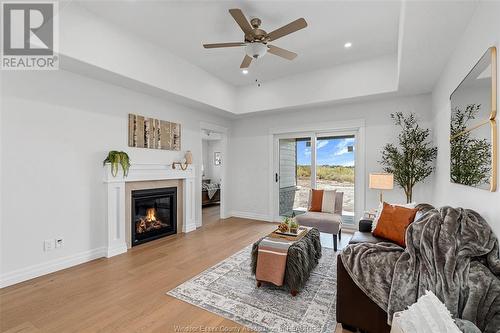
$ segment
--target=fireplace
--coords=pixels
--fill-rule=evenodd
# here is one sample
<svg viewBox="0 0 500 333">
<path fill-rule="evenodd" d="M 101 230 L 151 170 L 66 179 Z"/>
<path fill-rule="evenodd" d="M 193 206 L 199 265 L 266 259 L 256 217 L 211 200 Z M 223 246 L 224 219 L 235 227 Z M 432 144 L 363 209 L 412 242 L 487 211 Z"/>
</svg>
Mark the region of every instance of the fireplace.
<svg viewBox="0 0 500 333">
<path fill-rule="evenodd" d="M 170 187 L 168 188 L 162 188 L 138 190 L 133 190 L 131 194 L 131 219 L 131 237 L 132 235 L 131 244 L 133 246 L 173 234 L 177 232 L 177 187 Z"/>
</svg>

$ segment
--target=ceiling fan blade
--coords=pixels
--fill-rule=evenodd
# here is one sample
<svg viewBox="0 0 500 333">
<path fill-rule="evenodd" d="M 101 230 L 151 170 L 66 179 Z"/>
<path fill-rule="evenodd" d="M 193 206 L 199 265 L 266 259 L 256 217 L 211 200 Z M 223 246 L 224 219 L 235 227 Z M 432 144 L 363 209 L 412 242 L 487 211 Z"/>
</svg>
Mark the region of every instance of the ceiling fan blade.
<svg viewBox="0 0 500 333">
<path fill-rule="evenodd" d="M 240 66 L 240 68 L 248 68 L 250 65 L 252 61 L 252 57 L 251 57 L 247 55 L 246 54 Z"/>
<path fill-rule="evenodd" d="M 287 35 L 304 28 L 307 27 L 307 23 L 304 18 L 300 18 L 284 26 L 273 31 L 268 34 L 269 39 L 272 41 Z"/>
<path fill-rule="evenodd" d="M 272 45 L 268 45 L 268 53 L 275 54 L 273 55 L 279 56 L 288 60 L 292 60 L 296 58 L 297 57 L 297 53 L 292 52 L 282 48 L 277 47 Z"/>
<path fill-rule="evenodd" d="M 252 29 L 251 25 L 250 24 L 243 13 L 240 9 L 229 9 L 229 12 L 240 27 L 246 35 L 251 33 Z"/>
<path fill-rule="evenodd" d="M 242 42 L 231 42 L 227 43 L 219 43 L 207 44 L 203 44 L 203 47 L 206 48 L 219 48 L 230 47 L 234 47 L 245 46 L 246 44 Z"/>
</svg>

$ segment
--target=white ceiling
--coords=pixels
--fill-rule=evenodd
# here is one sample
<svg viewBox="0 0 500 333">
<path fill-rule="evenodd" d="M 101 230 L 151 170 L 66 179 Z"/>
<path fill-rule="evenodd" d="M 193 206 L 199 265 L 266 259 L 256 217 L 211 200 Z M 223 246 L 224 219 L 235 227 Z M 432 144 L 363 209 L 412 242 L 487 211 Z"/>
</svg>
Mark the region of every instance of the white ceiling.
<svg viewBox="0 0 500 333">
<path fill-rule="evenodd" d="M 75 0 L 61 10 L 61 54 L 104 73 L 96 76 L 135 90 L 139 83 L 140 91 L 183 101 L 196 106 L 207 106 L 224 113 L 235 114 L 276 110 L 364 99 L 390 94 L 404 95 L 426 93 L 432 90 L 467 28 L 480 0 L 392 1 L 209 1 L 142 1 L 136 0 L 96 1 Z M 250 75 L 244 76 L 238 69 L 244 54 L 244 49 L 234 48 L 207 50 L 202 47 L 202 43 L 239 41 L 243 35 L 228 12 L 228 8 L 241 8 L 249 18 L 256 16 L 262 18 L 264 30 L 271 31 L 302 16 L 310 23 L 307 28 L 276 41 L 276 45 L 300 53 L 293 63 L 269 54 L 251 67 Z M 89 75 L 89 71 L 62 61 L 63 68 Z M 350 50 L 342 47 L 348 40 L 353 46 Z M 92 52 L 90 46 L 99 47 L 100 53 Z M 255 85 L 255 77 L 264 84 Z"/>
<path fill-rule="evenodd" d="M 163 46 L 171 52 L 227 82 L 234 85 L 245 85 L 253 83 L 257 79 L 263 82 L 293 74 L 331 67 L 335 65 L 397 52 L 400 1 L 202 1 L 92 1 L 78 2 L 84 7 L 95 14 L 117 25 L 127 32 Z M 202 47 L 202 43 L 242 41 L 244 35 L 228 12 L 229 8 L 241 8 L 248 18 L 259 17 L 262 21 L 262 28 L 269 32 L 286 24 L 300 17 L 304 17 L 308 23 L 307 28 L 278 40 L 272 44 L 298 53 L 299 57 L 291 62 L 269 54 L 252 64 L 249 75 L 242 75 L 239 67 L 244 55 L 244 48 L 231 48 L 207 50 Z M 354 43 L 350 49 L 345 49 L 344 45 L 348 41 Z"/>
<path fill-rule="evenodd" d="M 399 54 L 400 58 L 399 92 L 413 94 L 430 92 L 447 64 L 450 57 L 459 43 L 478 4 L 476 0 L 470 1 L 410 1 L 405 4 L 404 26 L 402 30 L 403 37 L 401 41 Z"/>
</svg>

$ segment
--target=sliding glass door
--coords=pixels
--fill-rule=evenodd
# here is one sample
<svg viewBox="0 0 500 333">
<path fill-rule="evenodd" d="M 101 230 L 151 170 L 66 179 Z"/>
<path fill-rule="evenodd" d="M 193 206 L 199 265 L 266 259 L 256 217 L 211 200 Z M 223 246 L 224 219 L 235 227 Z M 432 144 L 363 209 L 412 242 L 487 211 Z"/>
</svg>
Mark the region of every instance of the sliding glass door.
<svg viewBox="0 0 500 333">
<path fill-rule="evenodd" d="M 308 198 L 309 192 L 311 188 L 311 161 L 310 157 L 311 151 L 311 137 L 305 137 L 301 138 L 289 138 L 279 139 L 279 171 L 276 175 L 276 180 L 279 184 L 279 216 L 290 216 L 300 214 L 307 210 Z"/>
<path fill-rule="evenodd" d="M 343 202 L 343 222 L 347 224 L 354 224 L 354 199 L 356 156 L 356 138 L 355 133 L 308 133 L 308 135 L 292 135 L 276 137 L 275 156 L 277 155 L 277 161 L 278 169 L 275 174 L 280 216 L 288 216 L 304 213 L 308 209 L 309 193 L 311 188 L 329 190 L 336 190 L 344 193 Z"/>
<path fill-rule="evenodd" d="M 356 140 L 354 135 L 329 135 L 327 136 L 318 136 L 316 142 L 316 189 L 331 190 L 335 190 L 343 192 L 343 222 L 347 224 L 354 224 L 354 200 L 355 178 L 355 150 Z"/>
</svg>

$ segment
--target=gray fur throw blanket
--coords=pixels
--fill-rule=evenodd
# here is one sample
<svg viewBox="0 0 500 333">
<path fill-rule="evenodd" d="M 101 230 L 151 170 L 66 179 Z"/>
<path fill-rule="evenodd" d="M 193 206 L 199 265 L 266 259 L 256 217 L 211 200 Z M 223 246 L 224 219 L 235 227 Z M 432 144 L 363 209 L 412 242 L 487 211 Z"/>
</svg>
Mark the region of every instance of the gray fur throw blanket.
<svg viewBox="0 0 500 333">
<path fill-rule="evenodd" d="M 317 228 L 312 228 L 303 238 L 291 245 L 288 249 L 286 266 L 284 280 L 284 286 L 288 287 L 291 290 L 301 290 L 309 278 L 311 272 L 317 265 L 322 255 L 322 251 L 320 239 L 320 233 Z M 257 266 L 258 248 L 261 239 L 253 244 L 251 265 L 252 272 L 255 276 Z"/>
<path fill-rule="evenodd" d="M 406 232 L 406 250 L 389 242 L 374 244 L 363 243 L 350 245 L 343 250 L 339 256 L 354 282 L 377 304 L 387 312 L 389 324 L 394 313 L 403 310 L 414 302 L 428 290 L 432 291 L 446 306 L 456 320 L 457 325 L 462 329 L 467 331 L 467 321 L 473 322 L 483 333 L 500 332 L 500 264 L 498 240 L 485 220 L 477 213 L 471 210 L 460 208 L 443 207 L 439 209 L 429 209 L 416 221 L 409 226 Z"/>
</svg>

